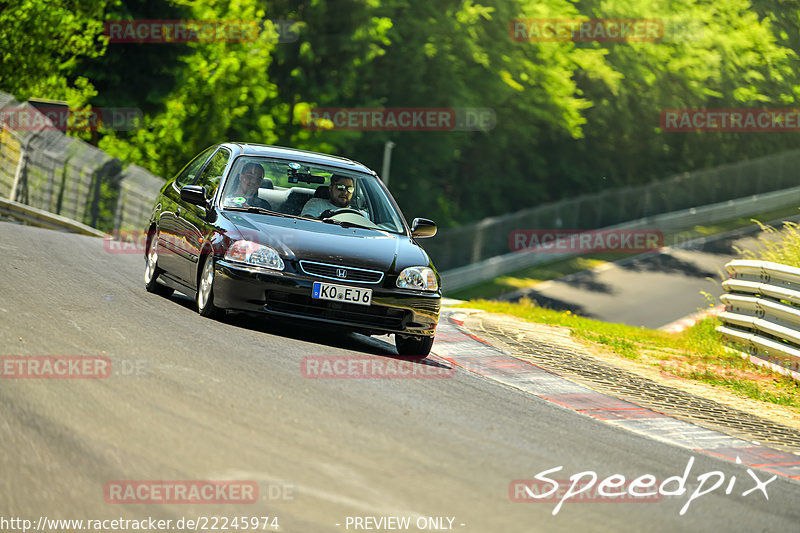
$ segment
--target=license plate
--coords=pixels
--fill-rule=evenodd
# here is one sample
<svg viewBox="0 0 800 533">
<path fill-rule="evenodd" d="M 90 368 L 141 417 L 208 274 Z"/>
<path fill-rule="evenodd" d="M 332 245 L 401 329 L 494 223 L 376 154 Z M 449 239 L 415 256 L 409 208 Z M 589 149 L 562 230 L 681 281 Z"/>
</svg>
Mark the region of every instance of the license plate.
<svg viewBox="0 0 800 533">
<path fill-rule="evenodd" d="M 372 289 L 367 289 L 355 287 L 319 282 L 314 282 L 312 292 L 312 298 L 351 303 L 362 305 L 371 305 Z"/>
</svg>

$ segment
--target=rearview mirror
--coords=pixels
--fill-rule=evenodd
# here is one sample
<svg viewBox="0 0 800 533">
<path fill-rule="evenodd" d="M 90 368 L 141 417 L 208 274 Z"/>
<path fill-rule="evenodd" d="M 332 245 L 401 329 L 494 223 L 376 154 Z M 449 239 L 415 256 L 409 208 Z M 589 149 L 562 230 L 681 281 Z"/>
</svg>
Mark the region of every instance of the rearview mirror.
<svg viewBox="0 0 800 533">
<path fill-rule="evenodd" d="M 433 237 L 437 232 L 437 226 L 433 221 L 423 218 L 415 218 L 412 223 L 411 231 L 412 233 L 412 237 L 419 238 L 424 238 Z"/>
</svg>

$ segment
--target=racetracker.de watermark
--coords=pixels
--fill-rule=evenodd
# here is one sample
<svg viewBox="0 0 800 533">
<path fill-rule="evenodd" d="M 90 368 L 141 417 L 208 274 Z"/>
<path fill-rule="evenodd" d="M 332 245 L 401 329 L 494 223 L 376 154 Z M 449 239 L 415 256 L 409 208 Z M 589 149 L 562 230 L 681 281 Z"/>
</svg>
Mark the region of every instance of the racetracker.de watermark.
<svg viewBox="0 0 800 533">
<path fill-rule="evenodd" d="M 88 355 L 41 355 L 37 356 L 8 355 L 0 357 L 0 379 L 105 379 L 111 377 L 144 377 L 150 374 L 150 361 L 145 359 L 115 358 L 103 355 L 92 356 Z"/>
<path fill-rule="evenodd" d="M 97 108 L 89 110 L 70 110 L 63 106 L 41 106 L 37 109 L 27 105 L 8 107 L 0 109 L 0 123 L 12 130 L 17 131 L 96 131 L 100 129 L 119 131 L 130 131 L 140 127 L 143 115 L 142 111 L 137 108 Z"/>
<path fill-rule="evenodd" d="M 654 503 L 662 500 L 663 496 L 656 491 L 647 492 L 646 488 L 656 482 L 654 476 L 643 476 L 634 480 L 627 480 L 622 476 L 613 476 L 604 480 L 598 486 L 593 479 L 580 479 L 576 480 L 566 479 L 521 479 L 513 480 L 509 485 L 509 498 L 516 503 L 557 503 L 568 498 L 572 498 L 571 503 Z"/>
<path fill-rule="evenodd" d="M 627 230 L 623 229 L 605 230 L 575 230 L 571 229 L 557 230 L 533 230 L 514 230 L 509 235 L 509 247 L 512 252 L 586 253 L 641 253 L 656 250 L 662 247 L 664 241 L 662 232 L 655 230 Z"/>
<path fill-rule="evenodd" d="M 0 357 L 0 374 L 3 379 L 101 379 L 108 378 L 111 374 L 111 359 L 106 356 L 22 356 L 8 355 Z"/>
<path fill-rule="evenodd" d="M 116 480 L 107 482 L 104 486 L 104 497 L 106 502 L 110 504 L 251 504 L 259 501 L 259 487 L 257 481 L 197 480 Z"/>
<path fill-rule="evenodd" d="M 103 245 L 106 252 L 110 254 L 127 254 L 142 255 L 146 253 L 149 235 L 147 231 L 141 230 L 121 230 L 105 235 Z M 213 253 L 224 254 L 228 249 L 230 242 L 218 241 L 207 241 L 202 235 L 185 232 L 168 233 L 162 232 L 159 236 L 159 244 L 158 253 L 163 256 L 185 248 L 188 241 L 196 241 L 197 245 L 209 245 Z M 259 243 L 270 246 L 280 251 L 290 248 L 296 244 L 297 237 L 293 234 L 283 235 L 279 237 L 269 236 L 269 240 L 265 240 L 265 235 L 255 230 L 241 229 L 237 240 L 244 240 L 251 241 L 253 247 L 257 247 Z"/>
<path fill-rule="evenodd" d="M 465 107 L 457 108 L 355 108 L 331 107 L 329 108 L 314 108 L 309 111 L 302 124 L 305 129 L 333 131 L 490 131 L 496 126 L 496 115 L 494 109 Z"/>
<path fill-rule="evenodd" d="M 299 34 L 293 30 L 296 21 L 288 19 L 264 20 L 251 19 L 247 20 L 153 20 L 139 19 L 137 20 L 107 20 L 104 25 L 104 34 L 112 44 L 129 43 L 149 43 L 164 44 L 234 42 L 232 43 L 253 42 L 258 38 L 266 22 L 270 22 L 278 34 L 278 43 L 296 42 Z"/>
<path fill-rule="evenodd" d="M 512 39 L 518 42 L 614 42 L 659 41 L 664 38 L 664 23 L 659 19 L 617 18 L 599 18 L 595 19 L 513 19 L 509 25 L 509 32 Z"/>
<path fill-rule="evenodd" d="M 301 372 L 304 378 L 311 379 L 438 379 L 453 378 L 456 368 L 440 365 L 430 362 L 367 356 L 346 355 L 344 356 L 306 356 L 301 361 Z"/>
<path fill-rule="evenodd" d="M 668 132 L 800 132 L 800 109 L 741 109 L 664 109 L 660 115 L 660 129 Z"/>
</svg>

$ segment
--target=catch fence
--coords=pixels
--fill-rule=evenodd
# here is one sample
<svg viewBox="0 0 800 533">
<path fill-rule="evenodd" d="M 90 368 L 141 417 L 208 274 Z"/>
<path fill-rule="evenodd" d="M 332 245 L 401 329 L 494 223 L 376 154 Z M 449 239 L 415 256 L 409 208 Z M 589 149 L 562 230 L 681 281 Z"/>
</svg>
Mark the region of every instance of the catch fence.
<svg viewBox="0 0 800 533">
<path fill-rule="evenodd" d="M 4 112 L 26 117 L 25 121 L 6 121 L 0 129 L 0 197 L 27 205 L 68 218 L 107 232 L 144 228 L 155 198 L 164 180 L 135 165 L 123 166 L 122 162 L 82 140 L 68 136 L 54 128 L 48 119 L 27 103 L 19 103 L 9 94 L 0 91 L 0 117 Z"/>
<path fill-rule="evenodd" d="M 800 149 L 798 149 L 700 171 L 688 172 L 648 184 L 618 188 L 546 204 L 454 228 L 441 230 L 437 236 L 424 242 L 424 246 L 440 271 L 446 271 L 510 253 L 509 237 L 513 232 L 523 230 L 573 229 L 590 230 L 610 227 L 663 214 L 740 199 L 795 187 L 800 184 L 797 173 L 800 163 Z"/>
</svg>

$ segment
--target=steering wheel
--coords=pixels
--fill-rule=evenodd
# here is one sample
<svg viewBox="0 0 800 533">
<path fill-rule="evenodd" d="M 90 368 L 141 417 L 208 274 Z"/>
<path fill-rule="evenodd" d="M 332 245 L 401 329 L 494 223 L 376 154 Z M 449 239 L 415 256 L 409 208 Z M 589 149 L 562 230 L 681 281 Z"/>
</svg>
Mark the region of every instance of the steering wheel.
<svg viewBox="0 0 800 533">
<path fill-rule="evenodd" d="M 329 218 L 340 214 L 347 213 L 351 213 L 359 215 L 363 217 L 363 213 L 355 209 L 351 208 L 341 208 L 334 211 L 329 209 L 324 211 L 320 214 L 320 219 Z"/>
</svg>

